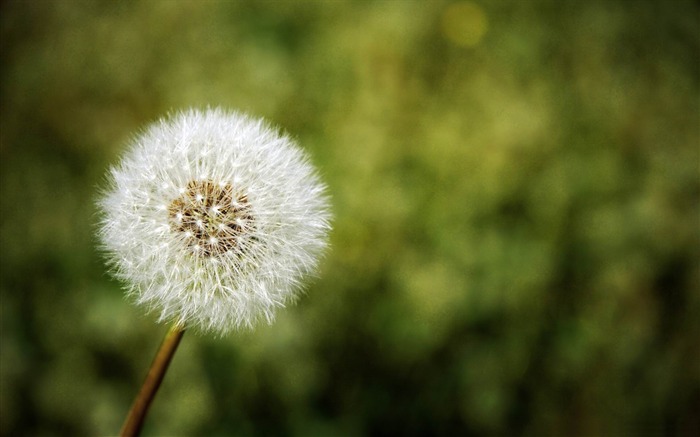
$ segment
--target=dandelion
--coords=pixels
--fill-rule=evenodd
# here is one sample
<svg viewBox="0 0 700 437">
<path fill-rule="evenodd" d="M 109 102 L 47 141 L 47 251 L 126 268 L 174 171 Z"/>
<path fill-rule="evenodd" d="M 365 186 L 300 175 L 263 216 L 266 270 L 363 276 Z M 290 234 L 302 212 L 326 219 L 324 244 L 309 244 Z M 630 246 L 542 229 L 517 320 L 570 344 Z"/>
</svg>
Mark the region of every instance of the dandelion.
<svg viewBox="0 0 700 437">
<path fill-rule="evenodd" d="M 278 309 L 295 300 L 300 292 L 303 279 L 314 272 L 320 255 L 326 246 L 330 215 L 326 189 L 303 151 L 287 136 L 278 132 L 263 121 L 235 112 L 211 109 L 204 111 L 189 110 L 155 123 L 134 139 L 121 163 L 111 170 L 109 188 L 99 202 L 103 213 L 99 235 L 113 271 L 126 285 L 128 292 L 138 304 L 158 314 L 159 320 L 173 325 L 154 364 L 155 368 L 162 351 L 166 358 L 155 385 L 154 393 L 185 328 L 223 335 L 235 329 L 251 328 L 261 321 L 272 322 Z"/>
<path fill-rule="evenodd" d="M 111 187 L 100 203 L 104 212 L 100 236 L 117 277 L 123 280 L 138 303 L 159 313 L 159 320 L 224 334 L 236 328 L 252 327 L 262 319 L 271 323 L 277 309 L 294 300 L 300 289 L 300 280 L 315 269 L 319 255 L 326 245 L 329 217 L 325 188 L 305 155 L 288 136 L 280 135 L 261 120 L 216 109 L 203 112 L 191 110 L 154 124 L 134 140 L 122 162 L 111 171 Z"/>
</svg>

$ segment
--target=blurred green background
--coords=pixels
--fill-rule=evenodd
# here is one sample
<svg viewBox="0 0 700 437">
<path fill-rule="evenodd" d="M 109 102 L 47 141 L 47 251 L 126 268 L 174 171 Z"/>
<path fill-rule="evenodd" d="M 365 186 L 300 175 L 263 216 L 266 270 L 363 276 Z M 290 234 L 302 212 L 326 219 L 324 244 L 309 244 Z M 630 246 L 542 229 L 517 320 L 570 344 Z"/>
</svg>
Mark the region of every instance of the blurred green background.
<svg viewBox="0 0 700 437">
<path fill-rule="evenodd" d="M 1 279 L 2 297 L 0 429 L 3 435 L 115 435 L 167 328 L 128 302 L 95 247 L 96 198 L 109 165 L 116 163 L 130 135 L 169 111 L 209 105 L 245 110 L 283 127 L 307 149 L 331 188 L 335 217 L 330 250 L 300 303 L 281 312 L 275 324 L 219 339 L 187 333 L 150 413 L 144 435 L 448 435 L 613 436 L 700 435 L 700 9 L 697 1 L 418 1 L 352 2 L 64 1 L 4 1 L 1 6 Z"/>
</svg>

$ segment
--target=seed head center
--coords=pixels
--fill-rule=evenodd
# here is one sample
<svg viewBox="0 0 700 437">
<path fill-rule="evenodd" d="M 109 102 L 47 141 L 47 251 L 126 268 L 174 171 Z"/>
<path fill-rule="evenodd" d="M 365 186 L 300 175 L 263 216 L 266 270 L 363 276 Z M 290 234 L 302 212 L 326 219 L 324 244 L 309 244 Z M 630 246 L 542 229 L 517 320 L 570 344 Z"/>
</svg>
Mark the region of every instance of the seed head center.
<svg viewBox="0 0 700 437">
<path fill-rule="evenodd" d="M 183 194 L 172 202 L 169 207 L 169 217 L 172 229 L 183 234 L 188 246 L 194 254 L 206 257 L 219 256 L 231 250 L 241 253 L 243 249 L 240 244 L 242 236 L 253 229 L 253 221 L 247 196 L 234 190 L 233 186 L 229 184 L 218 184 L 209 180 L 194 180 L 189 182 Z"/>
</svg>

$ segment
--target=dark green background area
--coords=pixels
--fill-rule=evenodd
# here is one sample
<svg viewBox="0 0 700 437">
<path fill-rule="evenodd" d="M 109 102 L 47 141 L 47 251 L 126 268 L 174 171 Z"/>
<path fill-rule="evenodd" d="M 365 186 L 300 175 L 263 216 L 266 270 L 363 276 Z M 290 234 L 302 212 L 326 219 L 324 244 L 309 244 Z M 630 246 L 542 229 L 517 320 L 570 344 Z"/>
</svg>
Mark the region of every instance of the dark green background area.
<svg viewBox="0 0 700 437">
<path fill-rule="evenodd" d="M 63 1 L 5 1 L 0 7 L 1 66 L 0 197 L 1 265 L 0 432 L 4 435 L 109 435 L 117 432 L 166 328 L 125 299 L 120 284 L 109 277 L 94 237 L 98 215 L 95 202 L 109 165 L 116 163 L 129 137 L 162 115 L 188 107 L 222 106 L 266 117 L 299 140 L 329 185 L 335 217 L 329 252 L 301 302 L 280 312 L 275 324 L 219 338 L 187 333 L 148 418 L 144 435 L 282 435 L 319 436 L 372 435 L 687 436 L 700 434 L 700 7 L 696 1 L 607 1 L 351 2 Z M 473 45 L 459 44 L 464 34 L 474 36 Z"/>
</svg>

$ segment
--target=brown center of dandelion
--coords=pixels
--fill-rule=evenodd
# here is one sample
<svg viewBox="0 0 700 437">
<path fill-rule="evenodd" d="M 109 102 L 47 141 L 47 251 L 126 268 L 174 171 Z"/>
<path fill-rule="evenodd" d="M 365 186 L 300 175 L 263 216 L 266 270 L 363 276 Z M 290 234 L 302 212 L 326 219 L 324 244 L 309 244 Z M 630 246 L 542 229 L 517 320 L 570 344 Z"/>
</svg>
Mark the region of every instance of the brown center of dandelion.
<svg viewBox="0 0 700 437">
<path fill-rule="evenodd" d="M 241 243 L 244 233 L 249 233 L 253 228 L 253 221 L 247 196 L 235 190 L 232 185 L 225 183 L 217 183 L 207 180 L 194 180 L 189 182 L 183 194 L 172 202 L 168 209 L 172 229 L 183 233 L 189 246 L 195 254 L 207 257 L 218 256 L 231 250 L 241 253 L 243 249 Z"/>
</svg>

